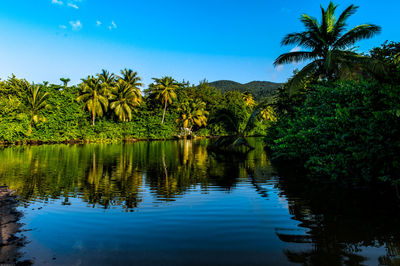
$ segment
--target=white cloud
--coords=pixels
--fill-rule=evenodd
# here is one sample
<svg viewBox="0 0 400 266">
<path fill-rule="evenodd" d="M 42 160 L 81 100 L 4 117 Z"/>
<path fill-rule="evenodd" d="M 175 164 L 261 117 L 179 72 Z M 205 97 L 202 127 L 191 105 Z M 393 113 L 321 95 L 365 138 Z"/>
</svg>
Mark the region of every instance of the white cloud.
<svg viewBox="0 0 400 266">
<path fill-rule="evenodd" d="M 97 26 L 99 26 L 103 23 L 101 21 L 97 20 L 96 23 Z"/>
<path fill-rule="evenodd" d="M 109 31 L 110 30 L 118 28 L 117 27 L 116 23 L 113 21 L 112 21 L 110 26 L 108 26 Z"/>
<path fill-rule="evenodd" d="M 76 9 L 79 9 L 79 7 L 75 4 L 71 2 L 70 3 L 69 1 L 68 6 Z"/>
<path fill-rule="evenodd" d="M 277 66 L 276 69 L 277 72 L 281 72 L 284 68 L 285 67 L 281 64 Z"/>
<path fill-rule="evenodd" d="M 297 46 L 293 48 L 289 51 L 292 52 L 297 52 L 301 51 L 301 48 L 298 46 Z"/>
<path fill-rule="evenodd" d="M 82 23 L 78 20 L 76 21 L 71 21 L 69 22 L 73 30 L 80 30 L 82 27 Z"/>
<path fill-rule="evenodd" d="M 68 28 L 67 27 L 66 25 L 59 25 L 59 28 L 64 29 Z"/>
<path fill-rule="evenodd" d="M 59 0 L 52 0 L 51 3 L 54 4 L 63 5 L 63 2 Z"/>
</svg>

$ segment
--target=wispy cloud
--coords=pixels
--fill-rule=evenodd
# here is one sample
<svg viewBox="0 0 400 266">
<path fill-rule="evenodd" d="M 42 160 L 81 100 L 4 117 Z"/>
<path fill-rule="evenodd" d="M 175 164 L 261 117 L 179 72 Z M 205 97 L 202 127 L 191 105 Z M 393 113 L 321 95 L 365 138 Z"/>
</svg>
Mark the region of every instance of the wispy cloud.
<svg viewBox="0 0 400 266">
<path fill-rule="evenodd" d="M 64 29 L 68 28 L 67 27 L 66 25 L 59 25 L 59 28 Z"/>
<path fill-rule="evenodd" d="M 276 71 L 279 72 L 281 72 L 284 68 L 284 66 L 283 65 L 279 65 L 276 67 Z"/>
<path fill-rule="evenodd" d="M 82 2 L 82 0 L 65 0 L 66 4 L 66 6 L 71 7 L 75 9 L 79 9 L 79 6 L 76 4 Z M 60 5 L 64 5 L 64 1 L 60 0 L 51 0 L 51 3 L 54 4 Z"/>
<path fill-rule="evenodd" d="M 54 4 L 63 5 L 63 2 L 60 0 L 52 0 L 51 3 Z"/>
<path fill-rule="evenodd" d="M 102 22 L 98 20 L 97 19 L 96 24 L 97 26 L 101 26 Z"/>
<path fill-rule="evenodd" d="M 117 27 L 116 23 L 113 21 L 112 21 L 110 26 L 108 26 L 108 29 L 111 30 L 118 28 Z"/>
<path fill-rule="evenodd" d="M 82 23 L 78 20 L 76 21 L 71 21 L 69 22 L 73 30 L 80 30 L 82 27 Z"/>
<path fill-rule="evenodd" d="M 71 2 L 70 1 L 67 5 L 70 7 L 77 9 L 79 9 L 79 7 L 75 4 Z"/>
</svg>

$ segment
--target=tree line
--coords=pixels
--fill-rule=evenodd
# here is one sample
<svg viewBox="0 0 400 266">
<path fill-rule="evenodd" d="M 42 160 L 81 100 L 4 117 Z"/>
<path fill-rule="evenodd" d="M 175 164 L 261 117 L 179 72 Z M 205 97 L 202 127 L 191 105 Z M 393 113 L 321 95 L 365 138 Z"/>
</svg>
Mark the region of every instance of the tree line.
<svg viewBox="0 0 400 266">
<path fill-rule="evenodd" d="M 69 86 L 70 78 L 61 78 L 62 85 L 45 83 L 39 84 L 30 83 L 24 79 L 20 79 L 13 75 L 6 80 L 0 82 L 0 141 L 7 142 L 25 141 L 30 142 L 58 142 L 74 140 L 101 141 L 118 141 L 124 139 L 161 139 L 193 135 L 204 136 L 232 134 L 239 127 L 243 128 L 247 120 L 251 115 L 257 104 L 252 95 L 247 92 L 230 91 L 223 93 L 208 84 L 205 80 L 196 85 L 184 81 L 180 83 L 171 77 L 153 78 L 153 82 L 145 90 L 138 73 L 130 69 L 122 69 L 119 75 L 103 70 L 99 73 L 85 78 L 77 85 Z M 256 125 L 249 134 L 261 135 L 270 123 L 273 110 L 269 108 L 258 116 Z M 233 127 L 230 122 L 233 118 L 237 122 Z M 230 117 L 220 115 L 227 112 L 231 113 Z"/>
</svg>

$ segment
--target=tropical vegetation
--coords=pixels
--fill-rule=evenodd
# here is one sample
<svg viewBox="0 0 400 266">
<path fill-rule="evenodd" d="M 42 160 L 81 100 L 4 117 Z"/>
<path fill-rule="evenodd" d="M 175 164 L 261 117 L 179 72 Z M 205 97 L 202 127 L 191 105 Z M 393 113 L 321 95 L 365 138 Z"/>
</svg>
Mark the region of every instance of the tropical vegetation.
<svg viewBox="0 0 400 266">
<path fill-rule="evenodd" d="M 208 83 L 205 79 L 196 85 L 166 76 L 154 79 L 146 89 L 138 73 L 130 69 L 123 69 L 119 75 L 103 70 L 97 74 L 89 76 L 76 85 L 70 85 L 70 78 L 60 78 L 61 84 L 34 84 L 13 75 L 0 83 L 0 142 L 7 143 L 27 142 L 114 141 L 144 139 L 165 139 L 194 136 L 222 136 L 213 148 L 223 149 L 244 146 L 251 148 L 246 141 L 246 136 L 257 135 L 265 136 L 266 146 L 273 161 L 281 163 L 290 163 L 313 179 L 331 180 L 349 185 L 368 183 L 389 183 L 397 186 L 400 182 L 400 42 L 387 42 L 364 53 L 360 53 L 354 48 L 358 41 L 371 38 L 382 30 L 379 26 L 372 24 L 362 24 L 348 29 L 348 20 L 359 8 L 352 4 L 336 15 L 338 6 L 331 2 L 326 8 L 321 7 L 321 19 L 304 14 L 299 21 L 306 27 L 304 31 L 287 34 L 282 41 L 283 46 L 291 45 L 304 48 L 304 52 L 293 50 L 277 57 L 274 65 L 306 61 L 305 67 L 294 71 L 293 76 L 276 90 L 278 84 L 257 82 L 243 84 L 227 81 Z"/>
<path fill-rule="evenodd" d="M 370 38 L 381 32 L 381 27 L 373 24 L 361 24 L 347 31 L 347 20 L 357 11 L 358 7 L 354 5 L 349 6 L 338 16 L 336 16 L 336 10 L 338 6 L 331 1 L 326 9 L 321 6 L 321 17 L 320 21 L 313 17 L 306 14 L 302 15 L 300 20 L 306 29 L 302 32 L 298 32 L 287 34 L 282 40 L 281 45 L 296 45 L 306 49 L 306 51 L 293 51 L 280 55 L 273 64 L 278 65 L 290 63 L 298 63 L 307 60 L 311 61 L 291 78 L 290 83 L 291 87 L 298 88 L 302 82 L 309 80 L 325 80 L 332 81 L 340 79 L 349 79 L 354 78 L 354 73 L 358 73 L 364 70 L 372 70 L 373 73 L 379 73 L 378 68 L 379 64 L 370 57 L 363 56 L 355 52 L 355 44 L 361 40 Z"/>
<path fill-rule="evenodd" d="M 356 53 L 354 46 L 358 40 L 370 38 L 380 32 L 381 27 L 371 24 L 363 24 L 346 31 L 346 20 L 359 8 L 351 4 L 339 16 L 335 16 L 337 5 L 330 3 L 326 9 L 321 7 L 321 21 L 307 15 L 302 15 L 301 20 L 305 27 L 305 31 L 286 35 L 282 41 L 282 45 L 297 45 L 310 50 L 281 54 L 275 61 L 276 65 L 307 60 L 305 67 L 298 71 L 278 90 L 275 98 L 269 107 L 274 109 L 274 119 L 266 138 L 267 148 L 273 161 L 279 165 L 289 164 L 312 180 L 332 181 L 352 187 L 367 184 L 390 184 L 396 187 L 400 184 L 400 133 L 400 87 L 399 83 L 400 71 L 399 57 L 400 53 L 400 42 L 387 42 L 363 54 Z"/>
<path fill-rule="evenodd" d="M 256 102 L 250 93 L 230 92 L 224 93 L 209 85 L 208 81 L 202 81 L 197 86 L 186 82 L 179 82 L 171 77 L 153 78 L 154 82 L 145 89 L 137 72 L 130 69 L 123 69 L 119 76 L 103 69 L 100 73 L 83 78 L 78 85 L 69 85 L 70 79 L 66 78 L 60 78 L 61 84 L 32 84 L 24 79 L 19 79 L 13 75 L 4 81 L 0 81 L 0 142 L 9 143 L 83 142 L 116 141 L 142 139 L 169 139 L 178 137 L 199 136 L 217 136 L 233 134 L 230 126 L 227 122 L 216 119 L 219 113 L 229 110 L 235 116 L 246 118 L 254 111 Z M 252 131 L 248 135 L 262 134 L 271 122 L 260 118 Z"/>
</svg>

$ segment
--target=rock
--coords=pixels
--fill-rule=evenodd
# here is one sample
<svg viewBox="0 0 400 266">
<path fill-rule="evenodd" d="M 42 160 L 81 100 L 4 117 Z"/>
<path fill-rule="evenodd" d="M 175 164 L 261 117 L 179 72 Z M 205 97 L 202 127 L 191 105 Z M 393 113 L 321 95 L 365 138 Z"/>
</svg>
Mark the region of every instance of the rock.
<svg viewBox="0 0 400 266">
<path fill-rule="evenodd" d="M 0 243 L 0 264 L 9 264 L 10 262 L 14 262 L 18 260 L 20 256 L 19 252 L 19 248 L 23 245 L 24 239 L 16 236 L 16 233 L 20 231 L 21 224 L 17 223 L 22 215 L 22 214 L 16 210 L 17 200 L 13 194 L 15 194 L 5 186 L 1 186 L 0 189 Z M 33 265 L 31 264 L 21 264 L 24 265 Z"/>
</svg>

